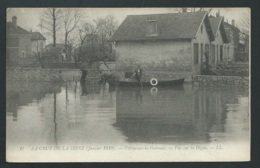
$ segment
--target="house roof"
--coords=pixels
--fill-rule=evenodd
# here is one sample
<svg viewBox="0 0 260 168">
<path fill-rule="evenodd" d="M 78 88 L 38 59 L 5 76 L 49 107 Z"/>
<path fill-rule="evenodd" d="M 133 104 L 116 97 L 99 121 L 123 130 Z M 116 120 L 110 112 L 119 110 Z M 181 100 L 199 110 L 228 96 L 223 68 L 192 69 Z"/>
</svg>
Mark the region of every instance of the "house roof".
<svg viewBox="0 0 260 168">
<path fill-rule="evenodd" d="M 224 26 L 228 28 L 232 28 L 231 29 L 236 31 L 240 31 L 239 28 L 227 22 L 224 22 Z"/>
<path fill-rule="evenodd" d="M 50 47 L 47 51 L 46 49 L 46 53 L 54 54 L 58 54 L 62 52 L 63 50 L 63 48 L 59 47 Z"/>
<path fill-rule="evenodd" d="M 233 25 L 226 22 L 224 22 L 224 26 L 227 33 L 228 38 L 229 40 L 230 41 L 234 42 L 234 45 L 238 45 L 239 41 L 239 36 L 240 32 L 239 27 L 238 29 L 235 25 L 234 27 Z"/>
<path fill-rule="evenodd" d="M 215 35 L 217 34 L 217 30 L 218 30 L 222 19 L 224 18 L 222 17 L 214 17 L 210 16 L 209 18 L 210 22 L 213 32 L 214 36 Z"/>
<path fill-rule="evenodd" d="M 46 40 L 46 38 L 39 32 L 34 32 L 30 33 L 32 34 L 31 40 Z"/>
<path fill-rule="evenodd" d="M 30 34 L 30 32 L 24 29 L 17 25 L 17 27 L 15 28 L 12 22 L 7 22 L 6 27 L 7 25 L 7 30 L 6 28 L 7 34 Z"/>
<path fill-rule="evenodd" d="M 56 43 L 56 47 L 63 48 L 65 48 L 65 44 L 61 43 Z M 47 45 L 46 44 L 45 48 L 52 48 L 53 46 L 53 44 L 51 43 Z M 72 45 L 70 44 L 67 45 L 68 49 L 72 49 Z"/>
<path fill-rule="evenodd" d="M 61 48 L 65 47 L 65 45 L 60 43 L 56 43 L 56 47 L 61 47 Z M 46 45 L 46 48 L 50 48 L 54 46 L 53 45 L 51 42 L 50 44 Z"/>
<path fill-rule="evenodd" d="M 213 33 L 216 37 L 217 33 L 217 32 L 219 29 L 222 36 L 224 43 L 228 43 L 229 42 L 228 37 L 226 31 L 224 27 L 223 17 L 216 17 L 210 16 L 209 18 L 210 22 L 213 32 Z"/>
<path fill-rule="evenodd" d="M 140 15 L 128 15 L 119 27 L 110 40 L 113 41 L 122 41 L 143 40 L 158 39 L 162 40 L 175 39 L 190 39 L 195 38 L 199 28 L 201 24 L 205 17 L 207 18 L 207 12 L 190 12 L 188 13 L 172 13 L 162 14 Z M 157 23 L 157 28 L 158 36 L 146 36 L 147 17 L 155 18 L 154 19 Z M 211 29 L 208 19 L 205 19 L 207 30 L 209 33 L 210 38 L 214 40 L 214 36 Z"/>
</svg>

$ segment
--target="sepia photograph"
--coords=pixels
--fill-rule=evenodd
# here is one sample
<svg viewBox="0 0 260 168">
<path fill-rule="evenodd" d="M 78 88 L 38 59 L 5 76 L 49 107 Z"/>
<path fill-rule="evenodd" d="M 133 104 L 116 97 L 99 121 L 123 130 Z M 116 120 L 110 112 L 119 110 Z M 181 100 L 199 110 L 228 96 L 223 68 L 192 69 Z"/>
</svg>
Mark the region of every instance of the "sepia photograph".
<svg viewBox="0 0 260 168">
<path fill-rule="evenodd" d="M 6 161 L 11 163 L 30 162 L 224 162 L 241 162 L 250 161 L 251 133 L 251 109 L 250 105 L 251 87 L 251 42 L 251 8 L 192 8 L 188 7 L 176 8 L 7 8 L 6 13 L 6 151 Z"/>
</svg>

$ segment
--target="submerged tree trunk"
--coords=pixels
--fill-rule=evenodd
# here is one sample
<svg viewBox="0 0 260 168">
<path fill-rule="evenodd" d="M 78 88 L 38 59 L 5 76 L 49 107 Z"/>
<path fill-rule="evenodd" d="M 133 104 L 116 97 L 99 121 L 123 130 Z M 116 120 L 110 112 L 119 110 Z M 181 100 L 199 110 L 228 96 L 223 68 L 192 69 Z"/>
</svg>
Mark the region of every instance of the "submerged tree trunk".
<svg viewBox="0 0 260 168">
<path fill-rule="evenodd" d="M 83 69 L 81 69 L 82 73 L 81 78 L 81 82 L 86 82 L 87 72 L 87 70 Z"/>
<path fill-rule="evenodd" d="M 55 8 L 53 8 L 53 47 L 56 47 L 56 21 Z"/>
</svg>

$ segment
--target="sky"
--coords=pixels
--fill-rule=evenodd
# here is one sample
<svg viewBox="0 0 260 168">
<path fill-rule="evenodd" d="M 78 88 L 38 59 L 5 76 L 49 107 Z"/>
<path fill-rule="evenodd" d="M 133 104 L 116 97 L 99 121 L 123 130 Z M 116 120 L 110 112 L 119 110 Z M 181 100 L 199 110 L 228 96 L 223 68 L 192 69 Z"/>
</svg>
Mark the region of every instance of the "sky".
<svg viewBox="0 0 260 168">
<path fill-rule="evenodd" d="M 174 13 L 176 12 L 176 8 L 81 8 L 83 9 L 87 20 L 91 21 L 98 17 L 103 17 L 107 15 L 114 15 L 119 24 L 125 19 L 127 15 L 149 14 L 162 13 Z M 8 8 L 7 11 L 7 21 L 11 21 L 12 16 L 17 16 L 17 24 L 21 27 L 27 30 L 38 31 L 40 31 L 39 27 L 39 23 L 41 15 L 45 8 Z M 236 25 L 240 26 L 241 24 L 241 18 L 245 15 L 249 17 L 250 13 L 250 9 L 248 8 L 213 8 L 210 13 L 211 15 L 215 16 L 217 11 L 220 11 L 220 15 L 225 17 L 225 21 L 231 22 L 232 18 L 236 21 Z M 52 40 L 47 37 L 47 43 L 52 42 L 50 41 Z M 63 39 L 59 39 L 60 42 Z"/>
</svg>

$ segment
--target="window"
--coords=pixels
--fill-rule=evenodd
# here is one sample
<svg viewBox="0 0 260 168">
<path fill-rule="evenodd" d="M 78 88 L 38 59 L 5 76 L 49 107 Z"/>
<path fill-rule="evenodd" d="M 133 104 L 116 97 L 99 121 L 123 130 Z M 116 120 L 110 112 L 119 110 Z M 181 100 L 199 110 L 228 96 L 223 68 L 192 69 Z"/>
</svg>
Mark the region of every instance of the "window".
<svg viewBox="0 0 260 168">
<path fill-rule="evenodd" d="M 206 51 L 209 55 L 209 44 L 205 44 L 205 53 Z"/>
<path fill-rule="evenodd" d="M 200 44 L 201 58 L 201 63 L 203 63 L 204 50 L 203 46 L 204 48 L 204 44 L 202 43 Z"/>
<path fill-rule="evenodd" d="M 21 51 L 21 57 L 24 58 L 25 58 L 25 52 L 23 51 Z"/>
<path fill-rule="evenodd" d="M 223 45 L 220 45 L 220 60 L 222 63 L 223 59 Z"/>
<path fill-rule="evenodd" d="M 201 35 L 203 32 L 203 25 L 201 25 Z"/>
<path fill-rule="evenodd" d="M 158 36 L 157 27 L 157 22 L 153 20 L 149 20 L 148 19 L 147 24 L 146 36 Z"/>
<path fill-rule="evenodd" d="M 198 64 L 199 62 L 199 47 L 198 43 L 194 43 L 193 47 L 194 49 L 194 64 Z"/>
<path fill-rule="evenodd" d="M 215 64 L 215 45 L 213 43 L 211 46 L 211 54 L 212 60 L 212 64 Z"/>
<path fill-rule="evenodd" d="M 219 63 L 219 48 L 217 44 L 216 46 L 216 52 L 217 60 Z"/>
<path fill-rule="evenodd" d="M 42 53 L 43 49 L 43 42 L 40 42 L 40 50 Z"/>
</svg>

